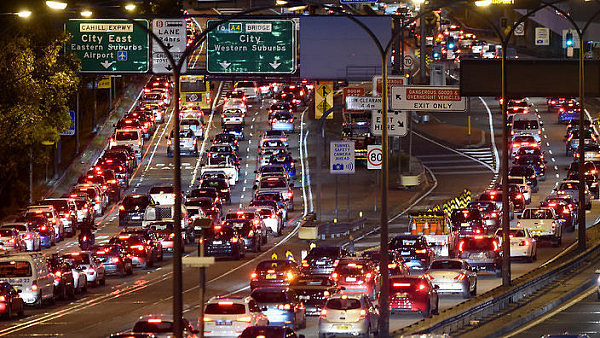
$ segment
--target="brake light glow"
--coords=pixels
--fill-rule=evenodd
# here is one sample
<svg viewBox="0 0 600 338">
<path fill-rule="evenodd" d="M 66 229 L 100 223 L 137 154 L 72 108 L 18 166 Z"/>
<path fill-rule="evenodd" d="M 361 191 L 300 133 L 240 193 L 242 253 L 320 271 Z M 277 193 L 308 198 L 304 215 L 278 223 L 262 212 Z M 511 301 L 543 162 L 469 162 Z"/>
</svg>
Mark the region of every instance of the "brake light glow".
<svg viewBox="0 0 600 338">
<path fill-rule="evenodd" d="M 230 241 L 233 243 L 237 243 L 238 242 L 238 238 L 236 237 L 232 237 Z"/>
<path fill-rule="evenodd" d="M 276 307 L 280 310 L 289 310 L 291 309 L 291 305 L 289 304 L 280 304 Z"/>
<path fill-rule="evenodd" d="M 392 283 L 393 287 L 410 287 L 411 284 L 409 283 L 393 283 L 393 285 Z"/>
<path fill-rule="evenodd" d="M 119 262 L 119 258 L 118 257 L 114 257 L 110 259 L 110 262 L 113 263 L 117 263 Z"/>
<path fill-rule="evenodd" d="M 331 277 L 335 282 L 338 278 L 338 273 L 334 272 L 335 273 L 332 273 Z"/>
<path fill-rule="evenodd" d="M 499 249 L 498 244 L 495 240 L 493 241 L 494 251 L 498 251 Z"/>
<path fill-rule="evenodd" d="M 252 272 L 250 276 L 251 279 L 253 280 L 257 278 L 258 276 L 259 275 L 255 272 Z"/>
<path fill-rule="evenodd" d="M 153 319 L 148 319 L 148 323 L 160 323 L 163 321 L 160 319 L 151 318 Z"/>
<path fill-rule="evenodd" d="M 419 284 L 418 289 L 419 287 L 419 291 L 423 291 L 426 290 L 427 286 L 424 284 Z"/>
<path fill-rule="evenodd" d="M 246 316 L 238 318 L 237 317 L 236 321 L 241 322 L 250 323 L 252 321 L 252 317 L 250 316 Z"/>
<path fill-rule="evenodd" d="M 415 250 L 415 253 L 422 254 L 424 254 L 428 251 L 425 249 L 421 249 L 419 250 Z"/>
<path fill-rule="evenodd" d="M 130 246 L 131 249 L 135 249 L 139 251 L 143 251 L 144 250 L 144 246 L 142 245 L 134 245 Z"/>
<path fill-rule="evenodd" d="M 458 248 L 461 253 L 464 249 L 464 243 L 465 243 L 464 241 L 460 241 L 459 244 L 459 248 Z"/>
<path fill-rule="evenodd" d="M 326 309 L 322 309 L 320 313 L 321 318 L 322 317 L 326 317 L 327 315 L 327 311 Z"/>
</svg>

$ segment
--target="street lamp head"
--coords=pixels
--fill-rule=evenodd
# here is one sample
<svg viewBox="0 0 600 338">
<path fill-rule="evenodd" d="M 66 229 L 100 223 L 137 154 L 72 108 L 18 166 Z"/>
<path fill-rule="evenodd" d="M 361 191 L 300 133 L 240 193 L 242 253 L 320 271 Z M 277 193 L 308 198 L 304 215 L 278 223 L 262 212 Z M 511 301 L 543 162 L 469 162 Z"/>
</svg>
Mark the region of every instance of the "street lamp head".
<svg viewBox="0 0 600 338">
<path fill-rule="evenodd" d="M 127 11 L 131 11 L 135 10 L 136 6 L 135 4 L 131 3 L 128 4 L 124 6 L 126 7 L 124 7 Z"/>
<path fill-rule="evenodd" d="M 492 4 L 492 0 L 478 0 L 474 2 L 477 7 L 486 7 Z"/>
<path fill-rule="evenodd" d="M 85 18 L 91 17 L 93 13 L 92 12 L 92 11 L 85 9 L 87 10 L 82 10 L 80 13 L 80 15 L 83 17 L 87 17 Z"/>
<path fill-rule="evenodd" d="M 49 0 L 45 2 L 48 7 L 55 10 L 63 10 L 67 7 L 67 3 L 62 1 L 51 1 Z"/>
<path fill-rule="evenodd" d="M 285 0 L 276 0 L 276 2 L 275 2 L 277 6 L 282 6 L 287 4 L 289 2 Z"/>
<path fill-rule="evenodd" d="M 16 13 L 18 17 L 23 18 L 29 18 L 31 16 L 32 12 L 28 10 L 22 10 Z"/>
</svg>

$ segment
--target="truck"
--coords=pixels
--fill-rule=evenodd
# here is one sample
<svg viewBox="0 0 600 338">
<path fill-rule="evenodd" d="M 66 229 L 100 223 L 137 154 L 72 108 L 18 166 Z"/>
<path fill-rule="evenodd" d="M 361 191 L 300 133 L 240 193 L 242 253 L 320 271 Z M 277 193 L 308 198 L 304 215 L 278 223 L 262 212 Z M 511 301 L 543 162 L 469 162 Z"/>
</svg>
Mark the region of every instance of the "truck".
<svg viewBox="0 0 600 338">
<path fill-rule="evenodd" d="M 142 227 L 147 228 L 158 222 L 174 221 L 175 204 L 149 204 L 146 208 L 144 214 L 144 218 L 142 222 Z M 188 243 L 192 243 L 194 238 L 193 228 L 189 219 L 187 210 L 185 206 L 181 204 L 181 227 L 184 238 Z"/>
<path fill-rule="evenodd" d="M 423 235 L 428 243 L 434 250 L 436 256 L 455 257 L 458 251 L 458 247 L 460 236 L 458 230 L 452 226 L 449 215 L 441 211 L 437 212 L 428 211 L 409 214 L 411 220 L 409 221 L 411 234 L 416 235 Z"/>
<path fill-rule="evenodd" d="M 517 228 L 524 228 L 528 230 L 532 237 L 541 240 L 549 240 L 552 244 L 553 247 L 559 247 L 562 242 L 562 233 L 563 223 L 556 214 L 555 210 L 551 208 L 541 207 L 536 208 L 527 208 L 523 211 L 522 215 L 518 216 L 519 219 L 517 223 Z"/>
<path fill-rule="evenodd" d="M 224 157 L 208 157 L 206 163 L 201 165 L 201 169 L 200 176 L 202 176 L 206 173 L 213 172 L 224 172 L 228 176 L 230 185 L 235 185 L 238 180 L 238 172 L 237 167 L 233 159 L 229 155 Z"/>
<path fill-rule="evenodd" d="M 352 139 L 355 143 L 355 159 L 359 161 L 364 161 L 366 164 L 367 154 L 367 146 L 370 145 L 376 144 L 375 139 L 371 132 L 370 122 L 362 121 L 355 122 L 347 122 L 343 123 L 342 134 L 342 140 L 348 141 Z"/>
</svg>

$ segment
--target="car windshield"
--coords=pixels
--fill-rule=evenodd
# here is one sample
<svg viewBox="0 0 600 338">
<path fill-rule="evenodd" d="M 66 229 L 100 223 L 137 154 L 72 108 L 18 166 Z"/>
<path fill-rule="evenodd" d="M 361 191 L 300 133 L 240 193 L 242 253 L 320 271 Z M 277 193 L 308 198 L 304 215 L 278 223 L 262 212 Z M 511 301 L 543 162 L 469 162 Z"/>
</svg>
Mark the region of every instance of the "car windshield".
<svg viewBox="0 0 600 338">
<path fill-rule="evenodd" d="M 464 245 L 463 250 L 467 251 L 468 250 L 484 250 L 488 251 L 497 250 L 498 246 L 496 241 L 492 238 L 483 237 L 485 238 L 466 238 L 464 241 Z"/>
<path fill-rule="evenodd" d="M 148 196 L 146 195 L 136 195 L 132 196 L 128 196 L 123 200 L 122 204 L 126 210 L 136 209 L 139 210 L 143 210 L 148 206 L 150 202 Z"/>
<path fill-rule="evenodd" d="M 207 304 L 205 311 L 206 314 L 233 315 L 244 314 L 246 313 L 246 309 L 244 304 L 240 304 L 229 301 L 220 301 L 217 303 L 211 303 Z"/>
<path fill-rule="evenodd" d="M 260 290 L 258 291 L 254 291 L 250 296 L 255 299 L 258 303 L 283 303 L 288 302 L 289 298 L 286 292 L 282 290 L 264 291 Z"/>
<path fill-rule="evenodd" d="M 431 264 L 430 269 L 451 269 L 455 270 L 458 269 L 462 269 L 462 262 L 454 260 L 439 260 L 435 261 Z"/>
<path fill-rule="evenodd" d="M 576 183 L 562 183 L 559 187 L 559 189 L 564 190 L 578 190 L 578 184 Z"/>
<path fill-rule="evenodd" d="M 138 140 L 138 132 L 136 131 L 119 131 L 116 133 L 116 137 L 115 137 L 117 141 L 121 141 Z"/>
<path fill-rule="evenodd" d="M 26 261 L 13 260 L 7 261 L 0 262 L 0 278 L 11 278 L 28 277 L 32 276 L 32 271 L 30 263 Z"/>
<path fill-rule="evenodd" d="M 21 224 L 11 224 L 9 225 L 2 225 L 2 228 L 9 229 L 15 229 L 18 231 L 29 231 L 27 225 Z"/>
<path fill-rule="evenodd" d="M 166 333 L 173 332 L 173 323 L 170 321 L 162 321 L 157 319 L 153 320 L 154 319 L 149 319 L 148 321 L 144 321 L 138 322 L 134 325 L 133 330 L 135 332 L 140 332 L 161 333 Z"/>
<path fill-rule="evenodd" d="M 68 254 L 63 256 L 63 258 L 69 259 L 73 260 L 76 264 L 90 264 L 89 255 L 85 254 L 80 254 L 76 253 L 74 254 Z"/>
<path fill-rule="evenodd" d="M 227 188 L 227 182 L 224 180 L 213 180 L 209 179 L 207 180 L 203 180 L 201 184 L 202 187 L 212 187 L 220 189 L 224 189 Z"/>
<path fill-rule="evenodd" d="M 279 271 L 283 271 L 287 270 L 291 267 L 289 262 L 287 261 L 278 261 L 266 260 L 268 261 L 263 261 L 258 264 L 256 270 L 259 271 L 274 270 Z"/>
<path fill-rule="evenodd" d="M 330 309 L 337 310 L 350 310 L 359 309 L 361 308 L 361 304 L 360 300 L 352 298 L 348 298 L 344 299 L 342 298 L 335 298 L 333 299 L 329 299 L 327 302 L 326 307 Z"/>
<path fill-rule="evenodd" d="M 315 247 L 309 252 L 308 256 L 315 257 L 337 257 L 339 254 L 339 249 L 336 247 Z"/>
<path fill-rule="evenodd" d="M 272 179 L 270 178 L 265 180 L 261 180 L 260 185 L 261 188 L 286 188 L 286 183 L 284 179 L 278 179 L 280 178 Z"/>
</svg>

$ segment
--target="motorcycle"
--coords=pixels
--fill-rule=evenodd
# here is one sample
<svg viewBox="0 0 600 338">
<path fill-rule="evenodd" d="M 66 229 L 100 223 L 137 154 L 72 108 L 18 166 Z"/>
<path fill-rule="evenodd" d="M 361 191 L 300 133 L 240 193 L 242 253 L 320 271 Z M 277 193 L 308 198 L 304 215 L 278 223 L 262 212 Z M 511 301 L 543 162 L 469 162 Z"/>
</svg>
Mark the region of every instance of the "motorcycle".
<svg viewBox="0 0 600 338">
<path fill-rule="evenodd" d="M 95 237 L 93 233 L 89 232 L 84 232 L 86 233 L 80 233 L 79 238 L 79 245 L 82 250 L 87 250 L 91 249 L 94 245 L 95 241 Z"/>
</svg>

